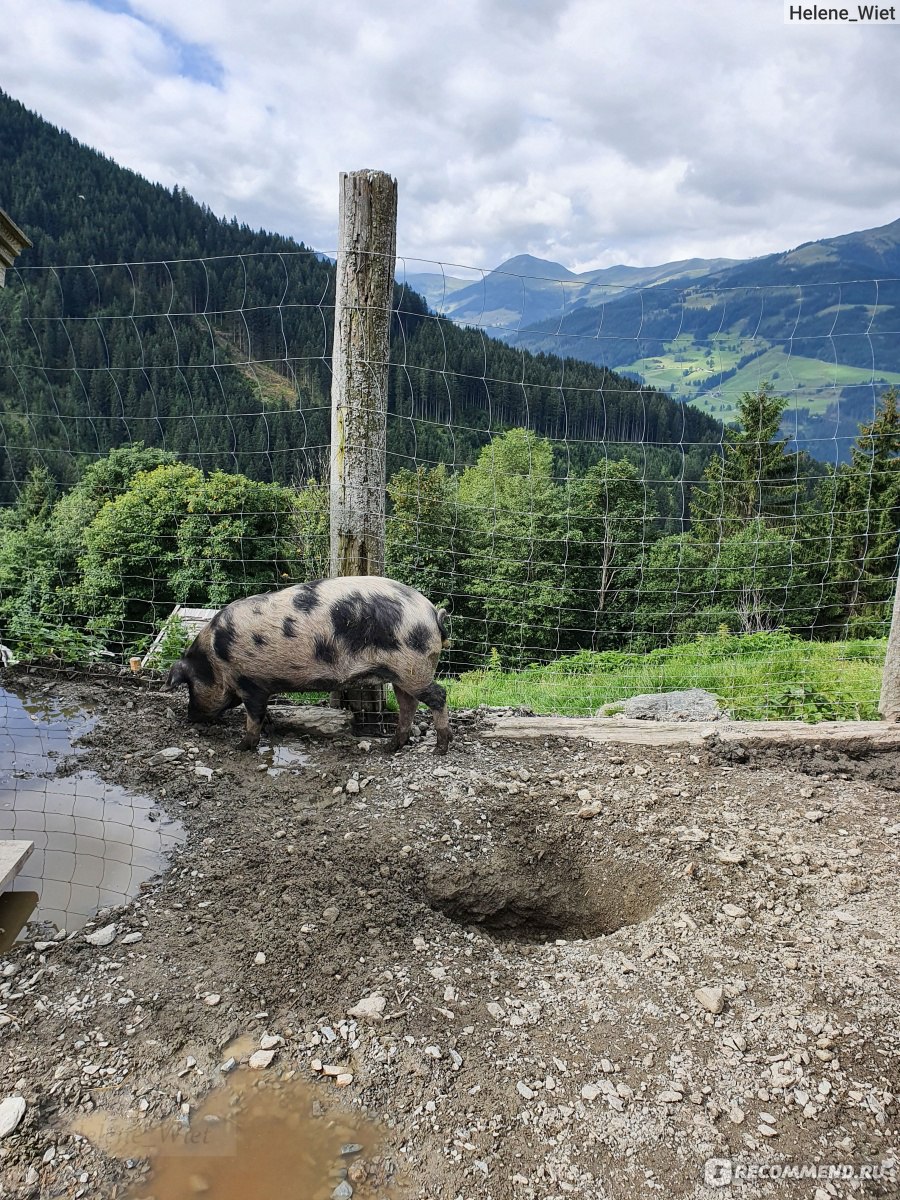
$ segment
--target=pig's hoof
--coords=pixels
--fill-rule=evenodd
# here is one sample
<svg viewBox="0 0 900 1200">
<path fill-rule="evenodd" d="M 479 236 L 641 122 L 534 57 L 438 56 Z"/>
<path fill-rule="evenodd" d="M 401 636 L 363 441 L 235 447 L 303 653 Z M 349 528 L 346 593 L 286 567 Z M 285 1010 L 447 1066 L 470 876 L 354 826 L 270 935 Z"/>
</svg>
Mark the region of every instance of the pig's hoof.
<svg viewBox="0 0 900 1200">
<path fill-rule="evenodd" d="M 238 745 L 238 750 L 241 752 L 245 752 L 255 750 L 259 743 L 259 738 L 254 739 L 248 735 L 243 738 Z"/>
<path fill-rule="evenodd" d="M 408 739 L 400 739 L 393 737 L 386 742 L 383 749 L 385 754 L 392 755 L 402 749 Z"/>
</svg>

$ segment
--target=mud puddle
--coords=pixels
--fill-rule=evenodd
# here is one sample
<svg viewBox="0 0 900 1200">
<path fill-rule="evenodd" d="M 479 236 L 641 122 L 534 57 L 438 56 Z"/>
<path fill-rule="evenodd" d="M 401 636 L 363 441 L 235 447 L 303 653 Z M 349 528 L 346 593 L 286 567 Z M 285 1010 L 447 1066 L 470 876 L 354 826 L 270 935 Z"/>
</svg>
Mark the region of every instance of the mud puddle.
<svg viewBox="0 0 900 1200">
<path fill-rule="evenodd" d="M 75 1130 L 99 1148 L 137 1169 L 139 1160 L 149 1160 L 150 1169 L 124 1193 L 131 1200 L 179 1200 L 193 1195 L 219 1200 L 328 1200 L 331 1196 L 364 1199 L 383 1194 L 383 1170 L 367 1160 L 378 1147 L 378 1133 L 372 1124 L 362 1124 L 342 1115 L 324 1113 L 315 1088 L 297 1079 L 271 1083 L 259 1079 L 253 1071 L 239 1070 L 223 1086 L 213 1090 L 196 1110 L 182 1113 L 161 1124 L 139 1128 L 136 1123 L 101 1112 L 88 1113 L 76 1122 Z"/>
<path fill-rule="evenodd" d="M 309 762 L 310 755 L 305 753 L 302 748 L 293 747 L 282 744 L 264 744 L 259 747 L 258 754 L 262 760 L 261 767 L 265 765 L 268 777 L 276 777 L 287 772 L 297 774 L 300 768 Z"/>
<path fill-rule="evenodd" d="M 29 919 L 73 931 L 100 908 L 122 903 L 136 894 L 142 883 L 164 869 L 168 852 L 185 839 L 181 823 L 169 819 L 151 799 L 108 784 L 95 773 L 84 771 L 62 776 L 57 773 L 61 760 L 76 753 L 75 740 L 93 727 L 93 717 L 82 710 L 61 708 L 50 695 L 19 695 L 0 688 L 0 839 L 33 841 L 35 849 L 13 884 L 13 893 L 38 893 L 30 914 L 20 902 L 3 901 L 5 939 L 9 938 L 15 920 L 19 920 L 17 934 Z"/>
</svg>

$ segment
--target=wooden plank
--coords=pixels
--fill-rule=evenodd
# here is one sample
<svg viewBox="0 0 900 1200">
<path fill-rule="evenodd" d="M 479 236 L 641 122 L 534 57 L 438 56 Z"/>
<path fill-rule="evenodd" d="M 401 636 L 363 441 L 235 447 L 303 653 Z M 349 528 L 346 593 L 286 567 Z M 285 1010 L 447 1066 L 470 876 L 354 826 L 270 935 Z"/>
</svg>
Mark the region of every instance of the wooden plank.
<svg viewBox="0 0 900 1200">
<path fill-rule="evenodd" d="M 726 743 L 749 742 L 760 744 L 836 744 L 859 743 L 874 749 L 900 749 L 900 725 L 890 722 L 868 721 L 825 721 L 813 724 L 793 721 L 770 721 L 662 722 L 613 718 L 576 718 L 538 716 L 497 718 L 484 732 L 487 737 L 532 739 L 552 737 L 585 739 L 601 743 L 635 744 L 648 746 L 701 745 L 713 736 Z"/>
<path fill-rule="evenodd" d="M 4 890 L 11 883 L 33 851 L 34 845 L 33 841 L 19 840 L 0 840 L 0 891 Z"/>
<path fill-rule="evenodd" d="M 172 612 L 160 628 L 151 645 L 141 662 L 141 666 L 145 668 L 154 665 L 154 659 L 166 633 L 166 625 L 172 618 L 177 616 L 183 624 L 191 641 L 195 638 L 198 634 L 220 610 L 213 608 L 194 608 L 180 604 L 175 606 Z"/>
</svg>

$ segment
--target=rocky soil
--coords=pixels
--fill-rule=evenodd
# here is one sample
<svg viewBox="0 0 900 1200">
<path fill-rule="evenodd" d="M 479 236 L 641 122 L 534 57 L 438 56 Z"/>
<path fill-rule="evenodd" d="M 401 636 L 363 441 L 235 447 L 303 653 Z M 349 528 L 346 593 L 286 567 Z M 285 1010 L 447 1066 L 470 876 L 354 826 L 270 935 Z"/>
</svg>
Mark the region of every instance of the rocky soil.
<svg viewBox="0 0 900 1200">
<path fill-rule="evenodd" d="M 61 938 L 36 929 L 0 962 L 0 1097 L 12 1128 L 0 1141 L 3 1197 L 175 1196 L 159 1191 L 145 1158 L 116 1156 L 77 1130 L 96 1112 L 142 1129 L 172 1117 L 188 1126 L 209 1093 L 243 1070 L 261 1090 L 304 1080 L 323 1110 L 378 1123 L 377 1148 L 322 1182 L 321 1195 L 442 1200 L 530 1200 L 662 1198 L 896 1196 L 900 1081 L 900 753 L 809 749 L 757 752 L 711 740 L 702 748 L 607 746 L 571 739 L 499 740 L 485 714 L 457 714 L 451 754 L 435 759 L 430 728 L 394 759 L 347 730 L 310 736 L 293 720 L 277 723 L 269 741 L 282 756 L 237 754 L 240 717 L 202 731 L 184 724 L 184 703 L 126 679 L 104 683 L 47 676 L 55 699 L 99 714 L 77 760 L 109 781 L 151 796 L 189 832 L 170 869 L 130 903 Z"/>
</svg>

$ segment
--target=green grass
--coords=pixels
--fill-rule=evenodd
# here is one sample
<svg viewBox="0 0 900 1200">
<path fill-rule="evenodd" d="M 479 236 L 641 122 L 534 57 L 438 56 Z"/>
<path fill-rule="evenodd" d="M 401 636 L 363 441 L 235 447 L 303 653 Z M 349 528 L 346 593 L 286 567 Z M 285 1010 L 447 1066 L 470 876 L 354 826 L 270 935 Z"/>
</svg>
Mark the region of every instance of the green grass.
<svg viewBox="0 0 900 1200">
<path fill-rule="evenodd" d="M 514 671 L 491 668 L 469 672 L 448 682 L 451 707 L 523 706 L 537 713 L 582 716 L 594 714 L 602 705 L 622 701 L 633 695 L 700 687 L 716 695 L 732 716 L 741 719 L 877 719 L 877 705 L 886 641 L 878 639 L 825 643 L 807 642 L 786 633 L 742 635 L 716 635 L 647 653 L 584 651 L 549 663 Z"/>
<path fill-rule="evenodd" d="M 683 397 L 702 410 L 720 419 L 731 419 L 742 393 L 756 391 L 762 381 L 769 380 L 777 394 L 787 397 L 791 409 L 808 408 L 812 414 L 822 414 L 837 398 L 838 391 L 843 387 L 871 383 L 873 378 L 872 370 L 826 363 L 820 360 L 785 354 L 781 349 L 773 348 L 764 352 L 710 393 L 698 396 L 685 391 Z M 876 372 L 876 382 L 900 384 L 900 373 Z"/>
<path fill-rule="evenodd" d="M 665 352 L 642 358 L 616 369 L 641 375 L 647 384 L 670 391 L 681 399 L 696 399 L 698 389 L 707 384 L 710 378 L 720 372 L 732 369 L 740 359 L 757 345 L 753 340 L 735 335 L 726 339 L 713 339 L 707 344 L 697 343 L 692 333 L 673 339 L 667 346 Z"/>
</svg>

